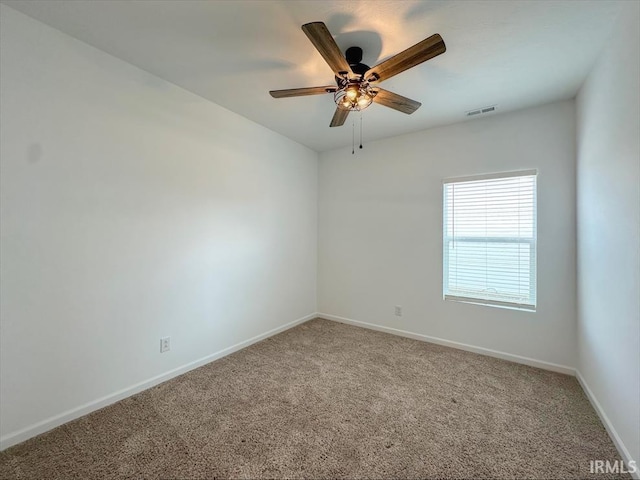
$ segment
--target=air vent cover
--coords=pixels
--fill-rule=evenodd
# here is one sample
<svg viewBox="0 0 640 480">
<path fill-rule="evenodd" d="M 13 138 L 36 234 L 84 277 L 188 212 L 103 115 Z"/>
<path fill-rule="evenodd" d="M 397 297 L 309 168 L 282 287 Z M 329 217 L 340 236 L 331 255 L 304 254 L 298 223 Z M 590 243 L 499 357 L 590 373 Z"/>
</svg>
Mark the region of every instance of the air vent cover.
<svg viewBox="0 0 640 480">
<path fill-rule="evenodd" d="M 497 105 L 492 105 L 490 106 L 483 107 L 481 108 L 477 108 L 466 112 L 466 116 L 472 116 L 484 114 L 493 112 L 497 109 Z"/>
</svg>

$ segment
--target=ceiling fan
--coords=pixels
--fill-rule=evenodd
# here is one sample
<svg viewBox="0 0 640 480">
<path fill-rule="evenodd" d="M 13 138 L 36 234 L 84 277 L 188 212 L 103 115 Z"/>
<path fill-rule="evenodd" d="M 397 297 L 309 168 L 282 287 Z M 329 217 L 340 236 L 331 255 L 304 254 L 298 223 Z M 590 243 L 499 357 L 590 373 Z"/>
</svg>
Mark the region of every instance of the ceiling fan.
<svg viewBox="0 0 640 480">
<path fill-rule="evenodd" d="M 360 111 L 368 107 L 373 102 L 409 114 L 417 110 L 421 103 L 378 87 L 379 83 L 445 52 L 447 47 L 439 34 L 435 34 L 371 68 L 362 63 L 362 49 L 358 47 L 351 47 L 347 49 L 344 57 L 331 34 L 323 22 L 312 22 L 301 26 L 304 32 L 334 72 L 336 85 L 269 91 L 270 95 L 275 98 L 282 98 L 333 93 L 337 107 L 329 127 L 343 126 L 350 111 Z"/>
</svg>

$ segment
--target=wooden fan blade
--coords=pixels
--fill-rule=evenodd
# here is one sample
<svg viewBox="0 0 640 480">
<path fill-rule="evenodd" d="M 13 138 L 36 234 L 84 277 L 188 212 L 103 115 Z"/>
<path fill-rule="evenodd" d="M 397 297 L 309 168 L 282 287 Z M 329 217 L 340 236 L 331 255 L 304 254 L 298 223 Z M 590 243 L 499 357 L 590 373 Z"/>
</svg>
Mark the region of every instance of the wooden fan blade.
<svg viewBox="0 0 640 480">
<path fill-rule="evenodd" d="M 350 110 L 343 109 L 339 107 L 337 107 L 330 124 L 330 127 L 333 127 L 342 126 L 345 122 L 347 118 L 350 111 Z"/>
<path fill-rule="evenodd" d="M 380 88 L 377 93 L 373 98 L 374 102 L 399 111 L 407 114 L 411 114 L 417 110 L 421 105 L 421 103 L 416 101 L 389 91 Z"/>
<path fill-rule="evenodd" d="M 373 82 L 379 82 L 390 78 L 402 72 L 443 53 L 446 51 L 446 46 L 442 38 L 439 34 L 435 34 L 373 67 L 365 73 L 364 78 Z"/>
<path fill-rule="evenodd" d="M 269 92 L 273 98 L 282 98 L 293 97 L 322 94 L 329 93 L 333 92 L 337 90 L 337 86 L 324 86 L 322 87 L 312 87 L 291 89 L 275 90 Z"/>
<path fill-rule="evenodd" d="M 341 74 L 348 74 L 352 73 L 348 63 L 340 50 L 326 26 L 323 22 L 313 22 L 302 25 L 302 29 L 336 75 L 341 77 Z"/>
</svg>

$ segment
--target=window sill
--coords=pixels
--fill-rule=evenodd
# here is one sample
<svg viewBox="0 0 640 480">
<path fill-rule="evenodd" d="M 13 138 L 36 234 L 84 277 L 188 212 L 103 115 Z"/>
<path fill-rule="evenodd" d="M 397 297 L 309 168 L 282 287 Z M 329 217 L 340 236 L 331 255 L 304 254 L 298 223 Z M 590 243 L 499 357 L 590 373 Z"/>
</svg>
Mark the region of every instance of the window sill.
<svg viewBox="0 0 640 480">
<path fill-rule="evenodd" d="M 490 307 L 504 309 L 513 310 L 531 313 L 536 313 L 536 306 L 525 305 L 494 302 L 471 298 L 454 296 L 448 295 L 443 296 L 443 300 L 448 301 L 471 304 Z"/>
</svg>

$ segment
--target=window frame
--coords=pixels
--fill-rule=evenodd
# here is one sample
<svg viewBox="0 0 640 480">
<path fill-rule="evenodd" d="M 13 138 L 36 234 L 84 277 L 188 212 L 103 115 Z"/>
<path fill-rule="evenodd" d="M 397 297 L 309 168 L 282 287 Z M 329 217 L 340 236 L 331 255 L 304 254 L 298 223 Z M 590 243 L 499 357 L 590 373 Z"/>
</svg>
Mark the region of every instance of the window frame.
<svg viewBox="0 0 640 480">
<path fill-rule="evenodd" d="M 451 177 L 443 179 L 442 200 L 443 198 L 442 210 L 443 214 L 442 235 L 443 243 L 442 247 L 443 263 L 443 300 L 525 311 L 534 313 L 537 309 L 538 301 L 537 276 L 537 223 L 538 211 L 537 199 L 538 171 L 534 169 L 504 172 L 461 177 Z M 458 237 L 449 237 L 448 232 L 447 185 L 486 180 L 513 178 L 534 175 L 533 202 L 533 234 L 530 238 L 524 237 L 480 237 L 476 236 Z M 468 292 L 469 295 L 459 295 L 451 294 L 449 288 L 449 257 L 448 253 L 449 243 L 453 241 L 488 243 L 506 243 L 527 244 L 529 248 L 529 275 L 530 293 L 529 298 L 531 298 L 531 291 L 535 292 L 533 303 L 512 302 L 501 299 L 491 299 L 473 296 L 473 292 Z"/>
</svg>

